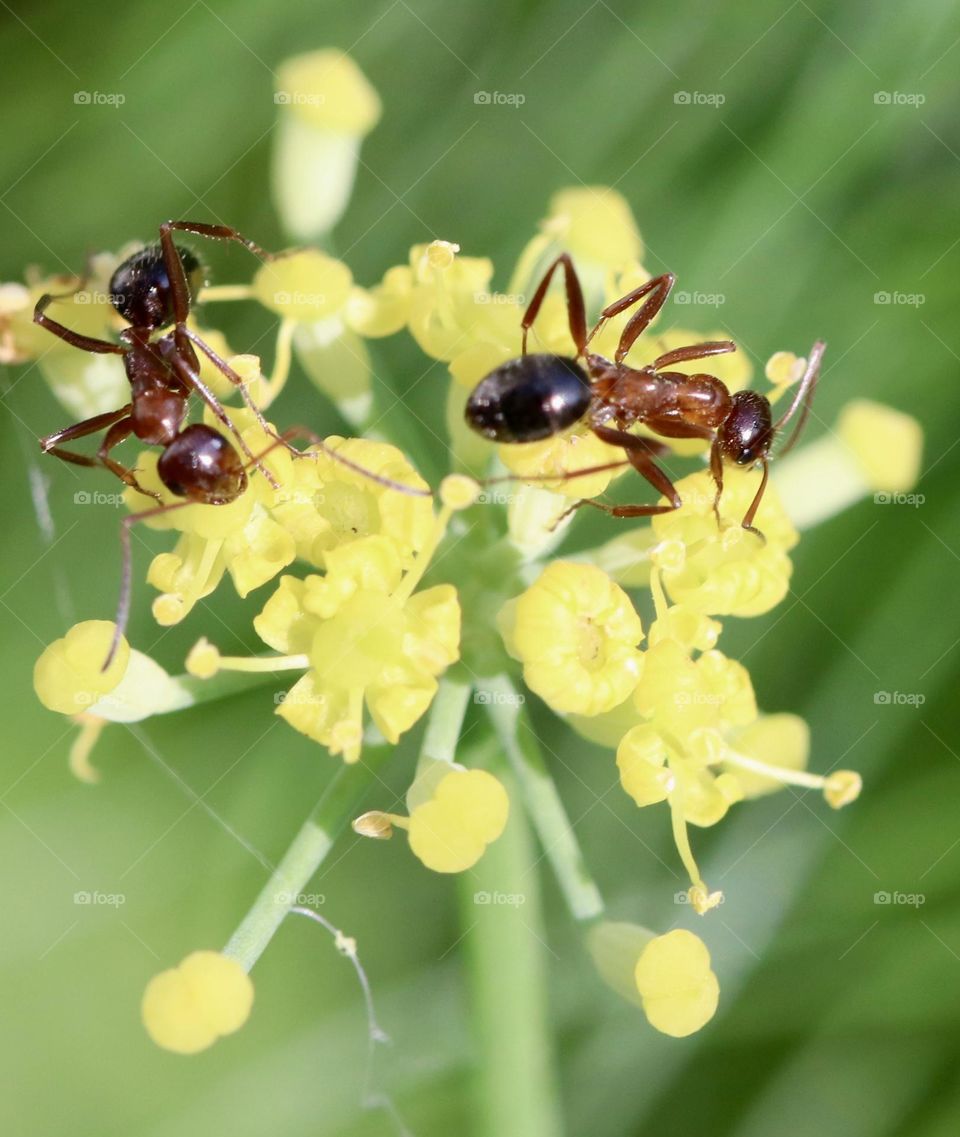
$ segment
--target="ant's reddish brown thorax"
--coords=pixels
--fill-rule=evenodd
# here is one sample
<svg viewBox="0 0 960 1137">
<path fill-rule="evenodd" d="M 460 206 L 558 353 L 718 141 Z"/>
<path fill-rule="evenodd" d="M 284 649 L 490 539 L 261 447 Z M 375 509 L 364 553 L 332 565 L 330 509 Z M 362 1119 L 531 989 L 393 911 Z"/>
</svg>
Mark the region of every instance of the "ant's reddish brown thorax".
<svg viewBox="0 0 960 1137">
<path fill-rule="evenodd" d="M 614 419 L 624 427 L 664 418 L 680 418 L 689 424 L 713 430 L 723 422 L 730 410 L 731 400 L 727 388 L 719 379 L 704 373 L 689 375 L 678 372 L 659 372 L 649 367 L 634 369 L 623 364 L 617 365 L 596 355 L 589 355 L 587 361 L 602 419 Z"/>
</svg>

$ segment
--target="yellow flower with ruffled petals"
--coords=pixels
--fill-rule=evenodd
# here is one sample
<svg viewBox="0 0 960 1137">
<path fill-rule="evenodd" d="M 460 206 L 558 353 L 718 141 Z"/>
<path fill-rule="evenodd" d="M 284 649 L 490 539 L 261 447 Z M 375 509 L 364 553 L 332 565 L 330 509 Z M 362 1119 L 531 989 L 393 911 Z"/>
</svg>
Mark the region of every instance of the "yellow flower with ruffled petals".
<svg viewBox="0 0 960 1137">
<path fill-rule="evenodd" d="M 392 744 L 422 716 L 437 690 L 436 677 L 458 658 L 460 612 L 454 587 L 443 584 L 407 598 L 398 593 L 403 576 L 400 557 L 394 544 L 383 536 L 370 536 L 332 550 L 327 556 L 327 575 L 299 579 L 283 576 L 279 588 L 253 623 L 263 641 L 284 654 L 305 657 L 309 670 L 287 694 L 276 711 L 295 728 L 351 762 L 359 759 L 364 702 L 379 730 Z"/>
<path fill-rule="evenodd" d="M 524 681 L 558 713 L 599 714 L 612 709 L 628 697 L 636 685 L 642 656 L 637 648 L 643 636 L 642 624 L 627 594 L 602 571 L 594 566 L 557 561 L 548 566 L 533 585 L 505 609 L 500 623 L 509 651 L 524 664 Z"/>
</svg>

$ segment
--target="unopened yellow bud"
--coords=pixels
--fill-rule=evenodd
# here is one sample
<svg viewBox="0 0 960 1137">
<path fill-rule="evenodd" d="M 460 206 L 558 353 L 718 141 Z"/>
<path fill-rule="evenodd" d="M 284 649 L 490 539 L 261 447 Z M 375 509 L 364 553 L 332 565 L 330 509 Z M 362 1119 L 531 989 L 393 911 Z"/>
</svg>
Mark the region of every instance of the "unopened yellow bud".
<svg viewBox="0 0 960 1137">
<path fill-rule="evenodd" d="M 457 474 L 451 474 L 444 478 L 440 487 L 440 494 L 441 502 L 450 509 L 459 511 L 467 508 L 475 502 L 480 494 L 482 488 L 476 480 L 468 476 Z"/>
<path fill-rule="evenodd" d="M 188 673 L 200 679 L 208 679 L 216 675 L 219 669 L 221 655 L 218 649 L 205 638 L 201 638 L 190 651 L 185 662 L 185 666 Z"/>
</svg>

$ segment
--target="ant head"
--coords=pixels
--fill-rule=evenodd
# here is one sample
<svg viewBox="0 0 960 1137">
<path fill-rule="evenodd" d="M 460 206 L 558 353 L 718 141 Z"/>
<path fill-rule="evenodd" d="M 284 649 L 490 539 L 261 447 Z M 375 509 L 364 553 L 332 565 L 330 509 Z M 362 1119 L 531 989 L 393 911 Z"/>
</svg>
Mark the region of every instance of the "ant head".
<svg viewBox="0 0 960 1137">
<path fill-rule="evenodd" d="M 739 391 L 732 395 L 730 411 L 717 433 L 721 451 L 728 460 L 740 466 L 747 466 L 768 456 L 775 435 L 769 401 L 764 395 L 751 391 Z"/>
<path fill-rule="evenodd" d="M 144 248 L 123 262 L 115 271 L 110 281 L 109 289 L 111 303 L 120 315 L 136 328 L 159 329 L 174 322 L 173 292 L 160 247 L 155 245 Z M 185 271 L 191 302 L 203 280 L 202 267 L 197 257 L 190 250 L 177 246 L 177 253 Z"/>
<path fill-rule="evenodd" d="M 247 476 L 241 457 L 227 439 L 217 431 L 204 424 L 194 424 L 187 427 L 175 437 L 160 456 L 157 469 L 161 481 L 173 494 L 195 502 L 209 504 L 225 504 L 238 498 L 246 488 Z"/>
</svg>

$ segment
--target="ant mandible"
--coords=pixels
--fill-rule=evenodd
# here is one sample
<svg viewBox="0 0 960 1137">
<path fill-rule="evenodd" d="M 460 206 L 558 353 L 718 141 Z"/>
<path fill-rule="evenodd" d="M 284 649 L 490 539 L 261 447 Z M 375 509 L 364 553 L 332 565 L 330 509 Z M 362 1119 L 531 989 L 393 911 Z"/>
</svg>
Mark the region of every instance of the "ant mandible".
<svg viewBox="0 0 960 1137">
<path fill-rule="evenodd" d="M 588 335 L 582 288 L 570 255 L 563 253 L 548 268 L 522 317 L 522 355 L 495 368 L 474 389 L 464 410 L 467 424 L 486 438 L 503 443 L 525 443 L 547 439 L 583 421 L 600 440 L 624 449 L 627 461 L 671 504 L 608 505 L 592 500 L 579 501 L 573 508 L 587 504 L 618 517 L 654 516 L 679 509 L 683 503 L 672 481 L 653 459 L 670 451 L 665 443 L 631 434 L 629 428 L 640 423 L 663 438 L 694 438 L 710 441 L 710 469 L 716 488 L 714 508 L 718 523 L 725 462 L 745 468 L 759 464 L 763 469 L 759 487 L 740 524 L 763 538 L 753 523 L 767 484 L 771 449 L 777 436 L 799 410 L 801 415 L 781 454 L 794 446 L 809 414 L 826 344 L 815 342 L 789 409 L 774 423 L 770 402 L 763 394 L 746 390 L 733 393 L 715 376 L 665 370 L 673 365 L 737 350 L 733 341 L 710 341 L 670 350 L 639 369 L 623 363 L 633 344 L 664 305 L 676 281 L 672 272 L 655 277 L 605 307 Z M 538 314 L 555 271 L 563 266 L 569 326 L 577 357 L 527 352 L 527 335 Z M 644 300 L 624 326 L 612 361 L 587 349 L 607 321 Z M 567 475 L 589 473 L 619 465 L 615 463 Z"/>
<path fill-rule="evenodd" d="M 69 463 L 86 467 L 105 467 L 127 485 L 161 503 L 157 507 L 125 517 L 121 529 L 124 559 L 122 582 L 113 640 L 103 670 L 110 665 L 125 629 L 129 611 L 131 577 L 129 527 L 133 522 L 191 504 L 223 505 L 236 500 L 247 487 L 247 468 L 256 465 L 276 489 L 278 485 L 262 463 L 263 454 L 255 457 L 215 395 L 200 377 L 197 348 L 239 389 L 247 406 L 276 445 L 285 445 L 296 455 L 303 453 L 290 445 L 290 438 L 305 434 L 316 447 L 346 466 L 392 489 L 419 496 L 428 493 L 374 474 L 327 447 L 314 433 L 300 428 L 278 436 L 250 396 L 242 377 L 186 324 L 192 304 L 203 281 L 200 260 L 189 250 L 174 243 L 174 231 L 238 242 L 265 261 L 274 257 L 231 227 L 186 221 L 167 221 L 160 225 L 160 241 L 130 256 L 114 271 L 109 284 L 110 303 L 127 323 L 115 343 L 74 332 L 45 313 L 55 296 L 44 294 L 35 306 L 34 321 L 72 346 L 91 353 L 120 355 L 131 387 L 131 401 L 115 411 L 99 414 L 40 439 L 41 450 Z M 110 456 L 112 449 L 131 435 L 145 443 L 164 447 L 157 464 L 158 476 L 169 492 L 185 500 L 164 505 L 161 496 L 140 486 L 135 472 Z M 197 393 L 223 427 L 234 436 L 236 447 L 222 433 L 203 423 L 185 425 L 190 394 Z M 63 448 L 62 444 L 106 430 L 95 456 Z"/>
</svg>

